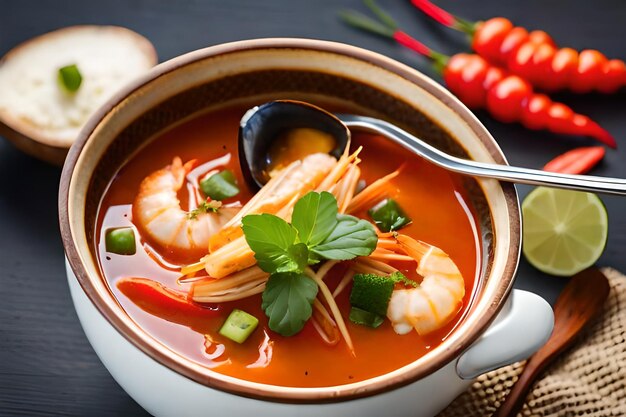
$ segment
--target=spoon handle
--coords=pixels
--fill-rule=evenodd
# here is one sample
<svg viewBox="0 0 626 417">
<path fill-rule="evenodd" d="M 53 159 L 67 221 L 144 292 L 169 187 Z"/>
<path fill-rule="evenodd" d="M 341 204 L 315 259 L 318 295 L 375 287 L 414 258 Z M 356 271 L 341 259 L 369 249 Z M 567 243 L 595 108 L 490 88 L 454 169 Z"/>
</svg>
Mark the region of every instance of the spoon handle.
<svg viewBox="0 0 626 417">
<path fill-rule="evenodd" d="M 505 417 L 516 416 L 521 409 L 534 382 L 541 373 L 545 367 L 545 361 L 533 361 L 534 356 L 526 364 L 522 372 L 506 397 L 491 417 Z"/>
<path fill-rule="evenodd" d="M 471 176 L 492 178 L 509 182 L 537 185 L 609 194 L 626 195 L 626 180 L 593 176 L 564 174 L 511 166 L 472 161 L 452 156 L 445 153 L 403 130 L 385 121 L 363 116 L 340 114 L 336 116 L 348 126 L 370 130 L 388 137 L 405 147 L 415 152 L 432 163 L 448 170 Z"/>
</svg>

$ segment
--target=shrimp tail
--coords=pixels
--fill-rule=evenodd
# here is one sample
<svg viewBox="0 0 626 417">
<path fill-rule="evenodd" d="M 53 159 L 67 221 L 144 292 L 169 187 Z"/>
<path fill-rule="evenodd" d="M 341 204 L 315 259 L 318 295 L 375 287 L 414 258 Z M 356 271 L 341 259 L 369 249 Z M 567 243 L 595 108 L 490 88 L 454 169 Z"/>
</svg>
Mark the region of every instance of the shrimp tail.
<svg viewBox="0 0 626 417">
<path fill-rule="evenodd" d="M 421 283 L 417 288 L 405 289 L 396 289 L 392 293 L 387 312 L 396 333 L 405 334 L 414 329 L 421 335 L 425 335 L 442 327 L 455 317 L 461 307 L 465 293 L 465 283 L 461 273 L 449 255 L 437 247 L 411 238 L 399 233 L 396 237 L 398 248 L 417 262 L 417 273 L 424 277 Z"/>
</svg>

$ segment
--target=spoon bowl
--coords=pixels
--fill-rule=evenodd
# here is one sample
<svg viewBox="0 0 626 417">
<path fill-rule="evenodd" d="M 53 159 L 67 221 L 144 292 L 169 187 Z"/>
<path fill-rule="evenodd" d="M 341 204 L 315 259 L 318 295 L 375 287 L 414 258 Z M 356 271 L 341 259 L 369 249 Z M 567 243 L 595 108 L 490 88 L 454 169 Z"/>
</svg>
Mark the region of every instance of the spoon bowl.
<svg viewBox="0 0 626 417">
<path fill-rule="evenodd" d="M 241 120 L 239 132 L 239 146 L 241 168 L 246 182 L 254 189 L 262 187 L 269 179 L 268 166 L 270 162 L 269 153 L 273 143 L 285 133 L 298 128 L 312 128 L 330 135 L 335 139 L 335 145 L 330 153 L 338 159 L 350 140 L 350 129 L 334 115 L 316 106 L 305 102 L 289 100 L 279 100 L 266 103 L 248 110 Z"/>
<path fill-rule="evenodd" d="M 332 154 L 339 157 L 349 140 L 350 134 L 349 129 L 362 129 L 380 134 L 414 152 L 430 162 L 445 169 L 466 175 L 497 179 L 502 181 L 619 195 L 626 195 L 626 180 L 622 179 L 581 175 L 563 174 L 531 169 L 473 161 L 452 156 L 430 145 L 419 138 L 388 122 L 370 117 L 347 114 L 334 115 L 316 106 L 300 101 L 285 101 L 270 102 L 249 110 L 241 120 L 239 140 L 240 154 L 244 156 L 242 160 L 242 168 L 246 179 L 257 187 L 261 187 L 267 180 L 267 173 L 263 171 L 267 166 L 268 161 L 266 156 L 270 146 L 280 133 L 290 128 L 311 127 L 329 133 L 335 137 L 337 145 Z"/>
</svg>

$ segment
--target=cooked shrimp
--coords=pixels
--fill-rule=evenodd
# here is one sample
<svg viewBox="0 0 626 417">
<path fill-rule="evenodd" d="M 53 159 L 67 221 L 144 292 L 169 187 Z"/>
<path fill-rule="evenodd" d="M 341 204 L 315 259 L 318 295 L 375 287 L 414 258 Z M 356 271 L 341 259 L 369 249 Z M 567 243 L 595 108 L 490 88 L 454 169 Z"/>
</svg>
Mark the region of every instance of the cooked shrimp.
<svg viewBox="0 0 626 417">
<path fill-rule="evenodd" d="M 142 232 L 142 236 L 147 236 L 150 240 L 167 249 L 176 253 L 192 255 L 207 253 L 209 238 L 220 229 L 235 215 L 239 208 L 229 207 L 217 207 L 219 203 L 214 206 L 215 212 L 211 210 L 198 210 L 194 213 L 187 212 L 181 208 L 177 193 L 184 183 L 186 175 L 189 171 L 193 163 L 189 162 L 183 165 L 181 159 L 177 157 L 173 159 L 172 164 L 154 172 L 148 176 L 142 181 L 132 209 L 133 221 Z"/>
<path fill-rule="evenodd" d="M 229 222 L 225 224 L 221 230 L 210 239 L 210 248 L 211 252 L 215 251 L 238 238 L 242 236 L 241 220 L 245 215 L 257 213 L 266 213 L 275 214 L 291 202 L 295 203 L 298 197 L 315 188 L 329 173 L 337 165 L 337 160 L 328 154 L 316 153 L 294 162 L 276 173 L 270 180 Z"/>
<path fill-rule="evenodd" d="M 397 334 L 407 334 L 414 328 L 420 335 L 424 335 L 442 327 L 454 317 L 459 310 L 465 293 L 465 285 L 464 280 L 457 266 L 447 254 L 439 248 L 420 241 L 415 240 L 405 235 L 398 235 L 396 238 L 399 246 L 405 253 L 417 261 L 417 273 L 424 278 L 418 287 L 407 289 L 397 289 L 393 291 L 388 307 L 387 314 Z"/>
<path fill-rule="evenodd" d="M 210 239 L 210 253 L 202 259 L 208 275 L 214 278 L 222 278 L 256 264 L 254 253 L 247 244 L 240 225 L 242 216 L 253 213 L 271 213 L 288 220 L 296 202 L 300 197 L 315 188 L 334 170 L 338 163 L 335 158 L 327 154 L 312 154 L 299 161 L 293 162 L 275 177 L 276 181 L 271 180 L 257 194 L 265 197 L 261 200 L 254 196 L 229 223 L 216 235 Z M 343 174 L 350 165 L 346 165 Z"/>
</svg>

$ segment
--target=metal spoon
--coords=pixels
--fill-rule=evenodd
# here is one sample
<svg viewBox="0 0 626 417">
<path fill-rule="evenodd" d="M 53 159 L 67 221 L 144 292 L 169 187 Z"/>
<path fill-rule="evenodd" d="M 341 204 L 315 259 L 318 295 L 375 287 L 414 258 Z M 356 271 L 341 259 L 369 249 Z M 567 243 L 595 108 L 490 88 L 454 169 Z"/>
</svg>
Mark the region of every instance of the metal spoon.
<svg viewBox="0 0 626 417">
<path fill-rule="evenodd" d="M 492 416 L 501 417 L 517 415 L 522 406 L 529 391 L 537 377 L 568 347 L 575 341 L 576 337 L 588 322 L 599 314 L 609 294 L 610 287 L 607 279 L 601 271 L 592 267 L 581 272 L 572 277 L 559 296 L 554 307 L 554 314 L 555 320 L 553 333 L 544 346 L 539 349 L 527 362 L 524 369 L 504 401 Z"/>
<path fill-rule="evenodd" d="M 337 114 L 335 118 L 325 117 L 325 121 L 334 121 L 339 125 L 334 130 L 340 134 L 348 128 L 357 128 L 381 134 L 432 163 L 445 169 L 470 176 L 492 178 L 509 182 L 528 184 L 620 195 L 626 195 L 626 180 L 604 177 L 563 174 L 518 167 L 473 161 L 452 156 L 428 144 L 422 140 L 388 122 L 370 117 L 347 114 Z M 275 101 L 249 110 L 240 121 L 240 148 L 243 152 L 242 169 L 253 177 L 259 185 L 263 184 L 257 177 L 255 170 L 259 169 L 259 153 L 251 151 L 257 148 L 253 145 L 258 138 L 249 129 L 249 121 L 263 120 L 265 111 L 272 110 L 272 120 L 280 119 L 279 114 L 285 109 L 292 113 L 294 104 L 302 107 L 298 117 L 301 121 L 309 112 L 310 120 L 319 119 L 322 111 L 326 117 L 329 114 L 317 107 L 304 102 L 290 101 Z M 338 143 L 347 143 L 346 137 L 337 137 Z M 248 132 L 242 140 L 242 132 Z"/>
</svg>

